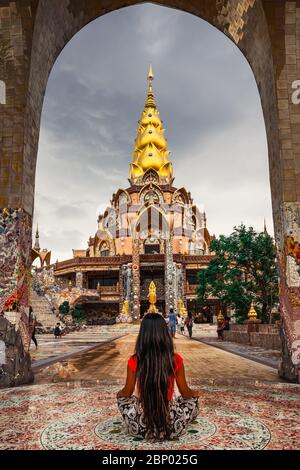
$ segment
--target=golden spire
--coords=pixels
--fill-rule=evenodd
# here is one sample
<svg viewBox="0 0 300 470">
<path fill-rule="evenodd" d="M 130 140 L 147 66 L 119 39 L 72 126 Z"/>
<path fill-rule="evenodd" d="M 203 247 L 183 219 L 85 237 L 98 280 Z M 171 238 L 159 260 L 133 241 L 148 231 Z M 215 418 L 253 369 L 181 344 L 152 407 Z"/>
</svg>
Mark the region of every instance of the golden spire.
<svg viewBox="0 0 300 470">
<path fill-rule="evenodd" d="M 153 91 L 152 84 L 154 77 L 151 64 L 149 65 L 148 78 L 149 84 L 148 88 L 148 92 L 147 99 L 145 105 L 145 109 L 148 108 L 152 108 L 156 109 L 156 103 L 155 103 Z"/>
<path fill-rule="evenodd" d="M 136 182 L 150 169 L 156 171 L 159 177 L 167 183 L 171 182 L 172 176 L 172 165 L 169 158 L 170 152 L 167 147 L 167 142 L 164 136 L 164 131 L 157 107 L 155 102 L 152 84 L 154 77 L 151 65 L 149 66 L 148 79 L 149 83 L 147 97 L 142 115 L 139 124 L 133 155 L 133 162 L 130 166 L 130 178 L 132 183 Z"/>
<path fill-rule="evenodd" d="M 256 320 L 257 318 L 257 313 L 254 307 L 253 303 L 251 303 L 250 309 L 248 313 L 248 316 L 249 320 Z"/>
</svg>

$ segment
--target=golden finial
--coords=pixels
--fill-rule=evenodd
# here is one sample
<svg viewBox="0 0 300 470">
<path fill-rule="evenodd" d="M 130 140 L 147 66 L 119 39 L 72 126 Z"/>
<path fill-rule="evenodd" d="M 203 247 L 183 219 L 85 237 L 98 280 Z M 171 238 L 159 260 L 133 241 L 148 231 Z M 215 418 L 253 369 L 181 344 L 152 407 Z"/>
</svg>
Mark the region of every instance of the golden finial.
<svg viewBox="0 0 300 470">
<path fill-rule="evenodd" d="M 250 309 L 248 313 L 248 316 L 249 320 L 256 320 L 257 318 L 257 313 L 254 307 L 253 303 L 251 303 Z"/>
<path fill-rule="evenodd" d="M 163 127 L 155 101 L 152 86 L 152 82 L 154 78 L 151 64 L 150 64 L 147 78 L 149 83 L 147 97 L 142 115 L 139 124 L 133 155 L 133 162 L 130 166 L 130 178 L 132 183 L 143 176 L 145 172 L 151 169 L 157 172 L 158 176 L 163 178 L 168 184 L 172 178 L 172 165 L 169 158 L 170 152 L 168 149 Z"/>
<path fill-rule="evenodd" d="M 145 105 L 145 108 L 152 108 L 156 109 L 156 103 L 155 103 L 153 91 L 152 86 L 152 82 L 154 78 L 154 77 L 151 64 L 150 64 L 148 73 L 148 77 L 147 77 L 149 82 L 147 98 Z"/>
<path fill-rule="evenodd" d="M 224 320 L 224 316 L 223 315 L 222 310 L 220 310 L 217 317 L 217 321 L 220 322 Z"/>
<path fill-rule="evenodd" d="M 148 76 L 148 80 L 151 81 L 155 78 L 154 77 L 151 64 L 149 66 Z"/>
</svg>

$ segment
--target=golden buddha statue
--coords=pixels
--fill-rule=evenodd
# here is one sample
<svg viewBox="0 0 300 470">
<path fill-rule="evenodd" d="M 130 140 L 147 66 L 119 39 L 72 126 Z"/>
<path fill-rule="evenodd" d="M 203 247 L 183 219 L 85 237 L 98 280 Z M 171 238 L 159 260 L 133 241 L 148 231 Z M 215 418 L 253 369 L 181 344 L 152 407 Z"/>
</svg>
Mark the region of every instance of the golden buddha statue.
<svg viewBox="0 0 300 470">
<path fill-rule="evenodd" d="M 148 297 L 150 305 L 147 313 L 157 313 L 156 303 L 157 299 L 156 288 L 154 281 L 151 281 L 149 287 L 149 292 Z"/>
<path fill-rule="evenodd" d="M 123 314 L 121 315 L 125 315 L 128 316 L 129 312 L 129 302 L 126 298 L 126 300 L 124 300 L 121 313 Z"/>
</svg>

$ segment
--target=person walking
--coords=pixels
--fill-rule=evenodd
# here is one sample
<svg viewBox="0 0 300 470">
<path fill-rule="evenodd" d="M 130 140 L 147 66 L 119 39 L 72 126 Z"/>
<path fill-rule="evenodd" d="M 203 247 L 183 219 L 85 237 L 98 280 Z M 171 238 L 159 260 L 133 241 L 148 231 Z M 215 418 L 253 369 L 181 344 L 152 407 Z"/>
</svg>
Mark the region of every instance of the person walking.
<svg viewBox="0 0 300 470">
<path fill-rule="evenodd" d="M 37 340 L 35 334 L 36 334 L 36 330 L 37 322 L 33 315 L 33 311 L 32 306 L 29 306 L 29 327 L 31 331 L 31 339 L 35 345 L 36 349 L 38 349 L 38 345 Z"/>
<path fill-rule="evenodd" d="M 125 424 L 128 434 L 134 437 L 142 437 L 153 442 L 177 438 L 185 432 L 188 424 L 197 418 L 199 411 L 199 406 L 198 402 L 199 392 L 190 388 L 187 384 L 185 375 L 184 360 L 180 355 L 174 352 L 174 344 L 164 318 L 159 313 L 147 313 L 142 321 L 135 348 L 135 354 L 129 358 L 127 366 L 127 374 L 125 386 L 117 394 L 118 407 Z M 174 384 L 175 380 L 179 391 L 180 396 L 174 399 Z"/>
<path fill-rule="evenodd" d="M 189 335 L 190 340 L 192 337 L 193 322 L 193 318 L 191 313 L 189 312 L 185 320 L 185 326 L 187 326 L 188 331 Z"/>
<path fill-rule="evenodd" d="M 177 318 L 173 308 L 171 306 L 170 311 L 168 316 L 169 320 L 169 328 L 173 339 L 174 337 L 175 339 L 176 330 Z"/>
<path fill-rule="evenodd" d="M 183 319 L 179 313 L 177 316 L 177 320 L 178 330 L 181 334 L 184 334 L 184 323 Z"/>
<path fill-rule="evenodd" d="M 32 331 L 31 339 L 34 343 L 36 347 L 36 349 L 38 349 L 38 345 L 37 340 L 35 335 L 36 333 L 36 327 L 37 323 L 36 319 L 33 319 L 32 326 L 33 330 Z"/>
</svg>

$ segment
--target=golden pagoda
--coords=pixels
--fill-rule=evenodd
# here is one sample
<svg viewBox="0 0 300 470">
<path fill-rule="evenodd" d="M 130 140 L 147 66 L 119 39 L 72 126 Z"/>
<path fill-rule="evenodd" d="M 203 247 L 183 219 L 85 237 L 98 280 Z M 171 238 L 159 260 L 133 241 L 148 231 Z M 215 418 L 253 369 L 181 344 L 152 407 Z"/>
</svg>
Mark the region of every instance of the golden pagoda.
<svg viewBox="0 0 300 470">
<path fill-rule="evenodd" d="M 257 318 L 257 313 L 254 307 L 253 303 L 251 303 L 250 309 L 248 313 L 248 316 L 249 320 L 256 320 Z"/>
<path fill-rule="evenodd" d="M 130 184 L 125 188 L 117 188 L 104 212 L 100 213 L 97 220 L 97 231 L 87 239 L 87 249 L 73 249 L 73 259 L 55 263 L 54 275 L 65 296 L 63 300 L 69 299 L 70 305 L 76 301 L 83 305 L 90 324 L 111 324 L 115 322 L 124 322 L 135 321 L 150 312 L 168 314 L 172 305 L 184 317 L 189 313 L 196 317 L 200 308 L 197 299 L 197 273 L 200 268 L 207 266 L 213 255 L 210 250 L 211 237 L 207 228 L 206 215 L 193 201 L 191 194 L 186 188 L 174 186 L 174 175 L 166 138 L 153 93 L 153 73 L 150 65 L 148 75 L 147 96 L 139 122 L 134 145 L 133 159 L 130 163 Z M 207 319 L 211 321 L 218 306 L 218 301 L 212 298 L 207 300 Z"/>
<path fill-rule="evenodd" d="M 167 147 L 167 141 L 164 135 L 164 130 L 155 101 L 153 92 L 152 83 L 154 77 L 151 65 L 149 67 L 148 79 L 149 84 L 147 97 L 137 131 L 137 136 L 135 140 L 135 145 L 133 155 L 133 162 L 130 166 L 130 179 L 131 183 L 139 182 L 141 178 L 149 170 L 154 170 L 163 181 L 167 183 L 171 182 L 173 173 L 172 168 L 172 164 L 169 157 L 170 153 Z"/>
</svg>

